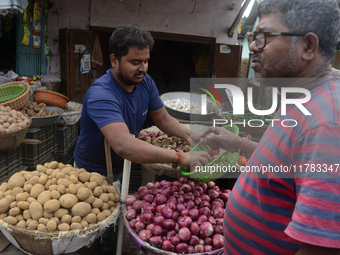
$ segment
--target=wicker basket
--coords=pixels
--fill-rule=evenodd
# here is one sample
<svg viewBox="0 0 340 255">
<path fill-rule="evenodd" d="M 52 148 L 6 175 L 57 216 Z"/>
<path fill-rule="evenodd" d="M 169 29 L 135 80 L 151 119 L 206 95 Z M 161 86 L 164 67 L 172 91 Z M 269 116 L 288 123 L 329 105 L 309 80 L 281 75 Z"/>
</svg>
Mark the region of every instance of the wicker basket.
<svg viewBox="0 0 340 255">
<path fill-rule="evenodd" d="M 0 85 L 0 89 L 2 89 L 6 87 L 11 87 L 14 85 L 24 86 L 25 88 L 24 93 L 23 91 L 20 95 L 17 90 L 16 93 L 13 89 L 11 92 L 8 92 L 14 97 L 10 99 L 5 100 L 7 101 L 0 102 L 0 105 L 7 106 L 11 107 L 13 109 L 18 110 L 20 109 L 27 104 L 29 100 L 29 96 L 30 86 L 28 83 L 24 82 L 16 81 L 18 82 L 13 82 L 7 83 Z M 0 95 L 0 98 L 2 98 L 2 95 Z"/>
<path fill-rule="evenodd" d="M 223 171 L 213 171 L 215 172 L 207 171 L 201 171 L 191 172 L 186 168 L 181 166 L 180 171 L 181 175 L 194 179 L 199 182 L 206 182 L 213 181 L 221 177 L 227 173 Z M 208 169 L 216 164 L 217 165 L 222 167 L 226 167 L 227 170 L 229 166 L 230 167 L 234 166 L 237 162 L 239 157 L 237 153 L 231 153 L 224 150 L 219 156 L 212 161 L 206 166 Z M 210 146 L 206 145 L 202 147 L 199 141 L 190 151 L 208 151 L 209 147 Z M 239 131 L 239 128 L 235 125 L 225 125 L 224 128 L 225 128 L 236 135 L 238 135 Z"/>
<path fill-rule="evenodd" d="M 57 92 L 52 91 L 48 90 L 34 90 L 35 98 L 34 100 L 38 103 L 44 103 L 47 105 L 56 106 L 61 108 L 64 109 L 69 100 L 66 96 Z"/>
<path fill-rule="evenodd" d="M 1 140 L 0 147 L 0 152 L 6 152 L 14 150 L 18 148 L 22 142 L 33 120 L 29 119 L 30 121 L 29 125 L 19 131 L 17 131 L 9 133 L 4 134 L 0 134 L 0 142 Z"/>
<path fill-rule="evenodd" d="M 124 225 L 126 230 L 130 237 L 142 250 L 146 254 L 152 254 L 157 255 L 161 254 L 172 255 L 180 254 L 174 252 L 166 251 L 159 249 L 144 241 L 140 239 L 138 235 L 129 225 L 128 221 L 127 221 L 124 216 Z M 211 252 L 197 253 L 194 254 L 196 255 L 223 255 L 224 253 L 224 249 L 222 249 L 224 248 L 218 249 Z"/>
<path fill-rule="evenodd" d="M 35 231 L 24 229 L 22 229 L 9 225 L 0 219 L 0 227 L 1 231 L 12 244 L 26 253 L 31 254 L 46 255 L 70 253 L 74 252 L 87 245 L 91 245 L 97 237 L 100 237 L 109 226 L 116 223 L 120 210 L 120 203 L 118 203 L 113 213 L 108 218 L 92 227 L 87 228 L 83 230 L 60 231 L 50 232 Z"/>
</svg>

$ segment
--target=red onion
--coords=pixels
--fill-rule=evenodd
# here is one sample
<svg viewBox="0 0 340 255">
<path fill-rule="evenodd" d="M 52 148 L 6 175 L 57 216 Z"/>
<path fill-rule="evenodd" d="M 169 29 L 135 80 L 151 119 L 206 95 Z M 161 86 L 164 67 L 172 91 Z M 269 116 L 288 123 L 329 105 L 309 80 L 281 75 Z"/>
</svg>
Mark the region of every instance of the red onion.
<svg viewBox="0 0 340 255">
<path fill-rule="evenodd" d="M 201 207 L 205 207 L 210 208 L 211 206 L 209 202 L 207 201 L 202 201 L 199 206 L 201 209 Z"/>
<path fill-rule="evenodd" d="M 173 230 L 175 228 L 175 224 L 174 220 L 170 219 L 165 219 L 167 220 L 164 220 L 162 225 L 164 229 L 169 230 Z"/>
<path fill-rule="evenodd" d="M 201 205 L 199 204 L 203 201 L 202 200 L 200 197 L 196 197 L 194 201 L 196 205 Z"/>
<path fill-rule="evenodd" d="M 129 226 L 133 229 L 135 229 L 135 225 L 137 221 L 136 219 L 132 219 L 129 223 Z"/>
<path fill-rule="evenodd" d="M 166 201 L 174 203 L 176 206 L 177 202 L 177 198 L 173 196 L 168 197 L 168 200 Z"/>
<path fill-rule="evenodd" d="M 132 206 L 133 204 L 136 200 L 136 199 L 133 195 L 130 195 L 126 196 L 126 197 L 124 201 L 125 205 L 128 206 Z"/>
<path fill-rule="evenodd" d="M 184 203 L 184 199 L 183 196 L 179 195 L 177 198 L 177 204 L 183 204 Z"/>
<path fill-rule="evenodd" d="M 191 237 L 191 233 L 189 229 L 187 227 L 183 227 L 179 229 L 178 234 L 179 238 L 183 241 L 185 242 L 189 241 Z"/>
<path fill-rule="evenodd" d="M 146 189 L 147 188 L 150 190 L 152 190 L 154 186 L 154 183 L 150 182 L 149 181 L 146 185 Z"/>
<path fill-rule="evenodd" d="M 223 218 L 215 218 L 216 224 L 217 225 L 222 225 L 223 227 Z"/>
<path fill-rule="evenodd" d="M 179 243 L 176 247 L 176 251 L 180 253 L 186 253 L 188 249 L 188 245 L 185 243 Z"/>
<path fill-rule="evenodd" d="M 205 245 L 204 248 L 204 252 L 211 252 L 213 247 L 210 245 Z"/>
<path fill-rule="evenodd" d="M 170 239 L 171 243 L 175 246 L 179 244 L 181 241 L 179 237 L 177 236 L 174 236 L 170 237 Z"/>
<path fill-rule="evenodd" d="M 216 182 L 211 181 L 207 182 L 207 186 L 210 190 L 211 189 L 215 187 L 215 183 Z"/>
<path fill-rule="evenodd" d="M 153 229 L 152 230 L 153 235 L 156 236 L 160 236 L 162 235 L 164 231 L 162 227 L 159 225 L 154 225 Z"/>
<path fill-rule="evenodd" d="M 146 228 L 148 230 L 154 231 L 153 230 L 153 229 L 155 225 L 151 223 L 152 224 L 148 224 Z"/>
<path fill-rule="evenodd" d="M 204 241 L 206 245 L 212 245 L 213 243 L 213 239 L 209 237 L 205 238 L 204 237 Z"/>
<path fill-rule="evenodd" d="M 211 199 L 210 196 L 209 196 L 205 194 L 206 195 L 202 195 L 201 197 L 202 201 L 206 201 L 210 202 Z"/>
<path fill-rule="evenodd" d="M 163 217 L 164 215 L 164 218 L 169 219 L 171 219 L 173 215 L 173 211 L 170 207 L 166 205 L 166 206 L 162 208 L 161 213 Z"/>
<path fill-rule="evenodd" d="M 194 235 L 198 235 L 200 229 L 198 224 L 196 222 L 192 222 L 190 226 L 191 233 Z"/>
<path fill-rule="evenodd" d="M 156 211 L 156 207 L 152 205 L 148 204 L 144 204 L 142 207 L 142 210 L 140 211 L 145 212 L 150 212 L 154 214 Z"/>
<path fill-rule="evenodd" d="M 174 245 L 169 241 L 171 240 L 164 240 L 162 244 L 162 250 L 169 251 L 173 248 L 174 248 Z"/>
<path fill-rule="evenodd" d="M 199 231 L 200 236 L 204 238 L 209 237 L 213 234 L 214 231 L 213 228 L 212 224 L 208 222 L 205 222 L 200 225 L 200 233 Z"/>
<path fill-rule="evenodd" d="M 213 208 L 211 211 L 212 216 L 215 218 L 222 218 L 224 214 L 224 210 L 220 207 L 215 207 L 217 208 Z"/>
<path fill-rule="evenodd" d="M 200 215 L 197 221 L 197 224 L 200 225 L 203 223 L 208 221 L 208 217 L 205 215 Z"/>
<path fill-rule="evenodd" d="M 181 228 L 186 227 L 190 227 L 191 223 L 192 223 L 192 219 L 188 216 L 182 216 L 184 217 L 179 217 L 178 222 L 179 227 Z"/>
<path fill-rule="evenodd" d="M 209 219 L 209 221 L 212 225 L 216 225 L 216 222 L 214 217 L 213 216 L 209 216 L 208 221 Z"/>
<path fill-rule="evenodd" d="M 154 215 L 150 212 L 144 212 L 146 213 L 142 213 L 140 216 L 140 220 L 145 224 L 149 224 L 153 222 Z"/>
<path fill-rule="evenodd" d="M 173 181 L 172 184 L 172 186 L 177 186 L 175 187 L 180 186 L 183 185 L 178 181 Z"/>
<path fill-rule="evenodd" d="M 157 194 L 155 198 L 155 201 L 157 205 L 164 204 L 167 202 L 167 197 L 163 194 Z"/>
<path fill-rule="evenodd" d="M 215 208 L 218 207 L 223 208 L 223 205 L 218 201 L 214 201 L 213 203 L 212 201 L 211 208 Z"/>
<path fill-rule="evenodd" d="M 219 202 L 222 206 L 223 208 L 225 204 L 225 203 L 221 198 L 217 198 L 212 202 Z"/>
<path fill-rule="evenodd" d="M 187 251 L 188 254 L 191 254 L 195 252 L 194 249 L 194 247 L 190 245 L 189 244 Z"/>
<path fill-rule="evenodd" d="M 191 192 L 192 190 L 192 186 L 188 184 L 182 184 L 184 185 L 180 186 L 179 191 L 183 191 L 185 193 Z"/>
<path fill-rule="evenodd" d="M 185 177 L 181 176 L 181 178 L 180 176 L 178 180 L 179 182 L 184 184 L 188 182 L 188 179 Z"/>
<path fill-rule="evenodd" d="M 148 193 L 144 195 L 143 200 L 145 200 L 147 202 L 152 203 L 154 200 L 154 196 L 152 194 Z"/>
<path fill-rule="evenodd" d="M 192 194 L 194 193 L 189 192 L 183 195 L 184 201 L 187 201 L 192 200 L 192 202 L 195 198 L 196 197 Z"/>
<path fill-rule="evenodd" d="M 213 237 L 213 246 L 215 249 L 219 249 L 223 247 L 224 245 L 224 240 L 222 235 L 220 234 L 215 234 Z"/>
<path fill-rule="evenodd" d="M 187 209 L 185 209 L 181 211 L 181 215 L 184 216 L 188 216 L 189 212 L 189 210 Z"/>
<path fill-rule="evenodd" d="M 203 188 L 199 186 L 195 186 L 193 189 L 193 192 L 198 192 L 199 196 L 204 194 L 204 192 Z"/>
<path fill-rule="evenodd" d="M 165 206 L 165 204 L 161 204 L 156 206 L 156 211 L 157 213 L 161 213 L 162 210 Z"/>
<path fill-rule="evenodd" d="M 176 209 L 176 204 L 175 203 L 168 200 L 168 202 L 166 203 L 167 204 L 165 205 L 170 207 L 172 211 L 175 211 Z"/>
<path fill-rule="evenodd" d="M 204 246 L 200 244 L 196 245 L 194 248 L 194 252 L 197 253 L 203 253 L 204 251 Z"/>
<path fill-rule="evenodd" d="M 135 224 L 135 228 L 138 232 L 139 231 L 143 229 L 145 229 L 145 224 L 139 221 L 138 220 Z"/>
<path fill-rule="evenodd" d="M 137 213 L 140 213 L 141 211 L 142 205 L 143 205 L 141 200 L 136 200 L 133 204 L 132 206 L 134 210 L 135 209 Z"/>
<path fill-rule="evenodd" d="M 141 196 L 139 197 L 144 197 L 144 195 L 149 193 L 149 190 L 144 186 L 142 186 L 138 188 L 138 194 Z"/>
<path fill-rule="evenodd" d="M 177 220 L 180 215 L 180 212 L 178 211 L 174 211 L 173 214 L 172 218 L 174 221 L 178 221 Z"/>
<path fill-rule="evenodd" d="M 210 212 L 211 213 L 209 208 L 207 207 L 203 207 L 199 209 L 199 213 L 200 215 L 204 215 L 208 217 L 210 216 Z"/>
<path fill-rule="evenodd" d="M 176 210 L 180 212 L 185 209 L 187 208 L 183 205 L 185 204 L 177 204 L 176 209 L 178 209 Z"/>
<path fill-rule="evenodd" d="M 177 235 L 177 232 L 175 230 L 172 230 L 168 231 L 167 235 L 166 235 L 168 240 L 170 240 L 170 238 Z"/>
<path fill-rule="evenodd" d="M 206 183 L 201 182 L 197 184 L 199 185 L 197 186 L 202 187 L 202 188 L 205 193 L 208 187 Z"/>
<path fill-rule="evenodd" d="M 189 241 L 189 244 L 194 246 L 198 244 L 199 244 L 199 239 L 196 235 L 192 235 Z"/>
<path fill-rule="evenodd" d="M 190 209 L 188 213 L 189 217 L 193 220 L 197 220 L 199 216 L 199 210 L 197 209 Z"/>
<path fill-rule="evenodd" d="M 149 240 L 152 236 L 152 232 L 150 230 L 144 229 L 140 231 L 139 230 L 138 236 L 144 241 L 148 242 Z"/>
<path fill-rule="evenodd" d="M 222 234 L 223 232 L 223 226 L 221 225 L 214 225 L 213 227 L 215 235 L 216 234 Z"/>
<path fill-rule="evenodd" d="M 194 208 L 195 204 L 193 200 L 189 200 L 191 201 L 187 201 L 187 209 L 189 209 L 190 211 L 190 209 Z"/>
<path fill-rule="evenodd" d="M 152 192 L 151 192 L 153 196 L 157 196 L 158 193 L 159 195 L 160 189 L 161 188 L 155 188 L 155 186 L 152 190 Z"/>
<path fill-rule="evenodd" d="M 170 197 L 172 195 L 172 191 L 173 192 L 171 187 L 169 186 L 164 186 L 160 191 L 160 193 L 166 196 L 166 197 Z"/>
<path fill-rule="evenodd" d="M 155 182 L 154 185 L 153 189 L 154 188 L 160 188 L 161 187 L 159 182 Z"/>
<path fill-rule="evenodd" d="M 220 198 L 226 202 L 229 200 L 229 194 L 225 193 L 222 192 L 219 196 Z"/>
<path fill-rule="evenodd" d="M 137 214 L 135 209 L 131 209 L 127 211 L 125 215 L 125 217 L 127 220 L 131 220 L 135 218 Z"/>
<path fill-rule="evenodd" d="M 218 192 L 214 190 L 208 190 L 208 194 L 211 199 L 213 200 L 219 197 L 219 192 Z"/>
<path fill-rule="evenodd" d="M 163 241 L 161 237 L 159 236 L 153 236 L 149 239 L 149 243 L 153 246 L 157 248 L 161 248 L 162 246 Z"/>
<path fill-rule="evenodd" d="M 153 219 L 153 223 L 154 225 L 158 225 L 162 226 L 163 222 L 165 219 L 162 215 L 155 215 Z"/>
<path fill-rule="evenodd" d="M 161 187 L 167 186 L 172 184 L 168 181 L 164 180 L 163 180 L 159 182 Z"/>
</svg>

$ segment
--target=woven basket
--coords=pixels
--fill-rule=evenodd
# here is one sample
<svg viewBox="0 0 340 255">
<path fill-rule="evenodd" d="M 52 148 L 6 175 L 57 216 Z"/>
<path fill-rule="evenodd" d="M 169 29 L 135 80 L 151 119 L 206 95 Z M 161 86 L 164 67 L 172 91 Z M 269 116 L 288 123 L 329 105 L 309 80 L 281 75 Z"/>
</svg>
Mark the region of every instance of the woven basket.
<svg viewBox="0 0 340 255">
<path fill-rule="evenodd" d="M 24 82 L 16 81 L 18 82 L 13 82 L 7 83 L 0 85 L 0 89 L 3 89 L 7 87 L 11 87 L 14 85 L 24 86 L 25 88 L 24 92 L 21 93 L 21 94 L 14 90 L 8 93 L 10 94 L 12 98 L 2 102 L 0 102 L 0 105 L 7 106 L 11 107 L 13 109 L 18 110 L 20 109 L 27 104 L 29 100 L 29 96 L 30 86 L 28 83 Z M 0 93 L 0 98 L 2 98 L 2 96 Z"/>
<path fill-rule="evenodd" d="M 179 253 L 172 252 L 159 249 L 144 241 L 139 238 L 138 234 L 130 227 L 128 222 L 124 216 L 124 225 L 127 232 L 132 240 L 143 250 L 144 254 L 152 254 L 157 255 L 161 254 L 172 255 L 176 255 L 176 254 L 180 255 Z M 197 253 L 194 254 L 196 255 L 223 255 L 224 253 L 224 249 L 223 248 L 219 249 L 218 249 L 211 252 Z M 182 253 L 180 254 L 183 255 Z"/>
<path fill-rule="evenodd" d="M 56 106 L 61 108 L 64 109 L 69 100 L 66 96 L 60 93 L 48 90 L 34 90 L 35 98 L 34 100 L 38 103 L 44 103 L 47 105 Z"/>
<path fill-rule="evenodd" d="M 191 172 L 186 168 L 181 166 L 180 171 L 181 175 L 194 179 L 199 182 L 206 182 L 213 181 L 221 177 L 227 173 L 223 171 L 213 171 L 215 172 L 207 171 L 201 171 Z M 213 167 L 215 165 L 221 166 L 221 168 L 225 167 L 226 171 L 227 169 L 233 166 L 237 163 L 239 157 L 237 153 L 231 153 L 224 150 L 221 154 L 207 165 L 205 169 L 209 169 L 209 167 Z M 190 151 L 208 151 L 209 147 L 208 145 L 202 146 L 199 141 Z M 239 131 L 238 127 L 235 125 L 226 125 L 223 127 L 238 136 Z"/>
<path fill-rule="evenodd" d="M 0 142 L 1 140 L 0 147 L 0 152 L 6 152 L 14 150 L 18 148 L 22 142 L 32 122 L 31 118 L 30 120 L 30 123 L 24 128 L 19 131 L 17 131 L 9 133 L 4 134 L 0 134 Z"/>
<path fill-rule="evenodd" d="M 108 227 L 113 224 L 116 224 L 120 210 L 120 203 L 118 203 L 113 213 L 108 218 L 92 227 L 81 230 L 46 232 L 23 229 L 12 226 L 0 219 L 0 227 L 1 231 L 12 244 L 26 253 L 42 255 L 55 255 L 74 252 L 78 250 L 86 245 L 90 245 L 97 237 L 101 236 Z"/>
</svg>

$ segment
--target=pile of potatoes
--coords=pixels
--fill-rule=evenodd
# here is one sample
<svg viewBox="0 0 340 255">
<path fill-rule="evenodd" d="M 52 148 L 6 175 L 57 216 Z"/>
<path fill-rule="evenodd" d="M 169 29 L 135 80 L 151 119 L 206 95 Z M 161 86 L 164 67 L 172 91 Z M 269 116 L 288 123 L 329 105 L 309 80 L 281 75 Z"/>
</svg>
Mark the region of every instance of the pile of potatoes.
<svg viewBox="0 0 340 255">
<path fill-rule="evenodd" d="M 22 113 L 26 114 L 30 117 L 45 117 L 57 115 L 59 114 L 55 111 L 52 112 L 52 111 L 48 109 L 45 103 L 30 102 L 30 100 L 21 110 Z"/>
<path fill-rule="evenodd" d="M 12 107 L 6 106 L 2 106 L 1 104 L 0 109 L 0 134 L 5 134 L 20 131 L 20 130 L 26 128 L 29 124 L 30 126 L 30 119 L 22 113 L 13 109 L 10 108 Z"/>
<path fill-rule="evenodd" d="M 36 230 L 41 231 L 58 231 L 79 230 L 94 226 L 109 217 L 116 208 L 116 204 L 120 198 L 114 186 L 108 184 L 104 176 L 94 172 L 90 173 L 83 169 L 73 168 L 70 164 L 65 165 L 56 161 L 52 161 L 43 165 L 37 165 L 36 171 L 21 171 L 12 175 L 8 182 L 1 183 L 0 190 L 0 218 L 9 224 L 22 229 Z"/>
</svg>

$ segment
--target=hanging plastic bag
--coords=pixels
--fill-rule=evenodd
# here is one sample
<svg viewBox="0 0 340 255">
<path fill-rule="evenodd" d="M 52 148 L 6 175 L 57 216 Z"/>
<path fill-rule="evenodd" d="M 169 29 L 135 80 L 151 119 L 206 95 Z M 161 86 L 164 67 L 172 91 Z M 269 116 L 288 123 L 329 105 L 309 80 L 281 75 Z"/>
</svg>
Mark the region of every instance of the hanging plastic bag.
<svg viewBox="0 0 340 255">
<path fill-rule="evenodd" d="M 24 33 L 22 41 L 22 45 L 23 44 L 27 46 L 29 45 L 30 37 L 30 32 L 28 26 L 29 18 L 29 14 L 28 9 L 26 9 L 24 10 L 23 19 Z"/>
<path fill-rule="evenodd" d="M 42 8 L 41 1 L 36 1 L 34 5 L 34 9 L 33 24 L 33 49 L 40 49 L 41 45 L 41 22 L 40 17 L 41 19 L 41 14 Z"/>
<path fill-rule="evenodd" d="M 97 64 L 101 66 L 103 65 L 103 58 L 101 49 L 98 37 L 98 33 L 97 33 L 94 43 L 92 56 L 91 60 L 92 62 Z"/>
</svg>

